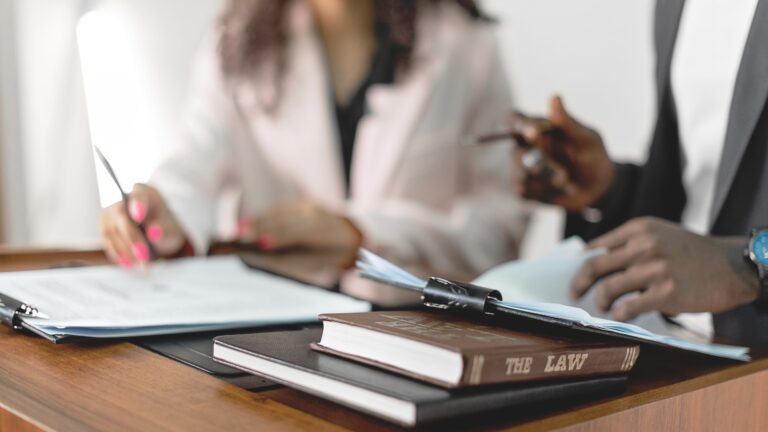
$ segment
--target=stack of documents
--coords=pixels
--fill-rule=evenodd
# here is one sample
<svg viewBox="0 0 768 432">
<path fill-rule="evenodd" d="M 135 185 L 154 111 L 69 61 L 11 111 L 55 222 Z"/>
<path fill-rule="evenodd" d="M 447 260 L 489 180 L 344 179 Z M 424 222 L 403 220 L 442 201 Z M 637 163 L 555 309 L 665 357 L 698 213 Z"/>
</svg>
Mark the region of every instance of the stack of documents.
<svg viewBox="0 0 768 432">
<path fill-rule="evenodd" d="M 572 279 L 586 261 L 606 251 L 601 249 L 585 250 L 583 240 L 573 237 L 563 242 L 546 256 L 538 259 L 513 261 L 493 268 L 471 282 L 476 285 L 497 290 L 502 294 L 503 301 L 497 302 L 500 307 L 541 317 L 551 318 L 568 325 L 596 330 L 635 340 L 664 345 L 714 356 L 746 361 L 750 359 L 749 348 L 708 343 L 700 337 L 666 321 L 657 313 L 646 314 L 629 323 L 618 322 L 608 319 L 606 315 L 596 310 L 592 291 L 576 303 L 569 298 L 569 289 Z M 358 266 L 362 275 L 400 287 L 423 290 L 427 283 L 368 251 L 362 251 Z"/>
<path fill-rule="evenodd" d="M 57 341 L 67 337 L 114 338 L 241 328 L 291 323 L 316 321 L 319 314 L 334 312 L 361 312 L 370 310 L 370 304 L 335 293 L 262 272 L 246 268 L 237 256 L 190 258 L 152 264 L 145 272 L 123 270 L 109 266 L 8 273 L 0 275 L 0 294 L 34 306 L 43 314 L 38 318 L 24 317 L 22 325 L 26 328 L 52 341 Z"/>
</svg>

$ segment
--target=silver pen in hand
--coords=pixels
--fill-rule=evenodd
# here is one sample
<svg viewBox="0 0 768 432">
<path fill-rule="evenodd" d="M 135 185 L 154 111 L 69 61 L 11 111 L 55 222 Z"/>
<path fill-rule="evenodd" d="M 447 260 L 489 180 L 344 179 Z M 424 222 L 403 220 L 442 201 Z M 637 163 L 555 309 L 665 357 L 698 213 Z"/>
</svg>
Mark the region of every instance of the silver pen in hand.
<svg viewBox="0 0 768 432">
<path fill-rule="evenodd" d="M 525 150 L 521 161 L 524 168 L 529 174 L 539 176 L 552 178 L 558 171 L 554 162 L 539 148 L 534 146 L 527 140 L 523 134 L 517 131 L 505 131 L 503 132 L 488 134 L 477 137 L 474 141 L 475 146 L 507 141 L 511 140 L 519 147 Z M 597 223 L 601 221 L 603 216 L 601 210 L 596 208 L 588 207 L 580 211 L 582 218 L 589 223 Z M 541 133 L 556 135 L 562 132 L 548 120 L 538 120 Z M 563 193 L 563 189 L 557 189 L 552 193 Z"/>
<path fill-rule="evenodd" d="M 145 224 L 142 222 L 136 222 L 130 217 L 129 204 L 129 197 L 122 187 L 112 167 L 98 147 L 94 145 L 95 152 L 108 173 L 116 185 L 119 190 L 124 208 L 126 213 L 138 229 L 148 248 L 150 261 L 154 261 L 158 259 L 158 255 L 154 246 L 150 241 L 147 234 Z"/>
</svg>

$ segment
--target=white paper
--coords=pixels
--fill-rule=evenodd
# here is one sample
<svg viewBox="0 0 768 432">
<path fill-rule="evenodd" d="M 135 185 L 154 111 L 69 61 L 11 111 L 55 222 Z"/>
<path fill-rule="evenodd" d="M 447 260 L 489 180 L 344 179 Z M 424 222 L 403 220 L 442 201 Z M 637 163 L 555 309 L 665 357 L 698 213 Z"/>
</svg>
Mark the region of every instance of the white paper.
<svg viewBox="0 0 768 432">
<path fill-rule="evenodd" d="M 546 256 L 536 259 L 515 261 L 499 265 L 476 278 L 473 283 L 480 286 L 491 287 L 501 292 L 505 301 L 524 302 L 542 302 L 573 306 L 583 310 L 593 317 L 610 319 L 609 315 L 598 310 L 594 298 L 594 290 L 589 290 L 585 296 L 575 302 L 570 298 L 569 289 L 571 282 L 580 268 L 590 259 L 606 253 L 604 249 L 585 250 L 584 241 L 577 237 L 572 237 L 562 242 Z M 678 330 L 663 320 L 657 312 L 643 315 L 631 322 L 655 333 L 667 334 Z"/>
<path fill-rule="evenodd" d="M 320 313 L 362 312 L 370 310 L 370 304 L 338 294 L 259 271 L 247 269 L 235 255 L 209 258 L 190 258 L 153 264 L 144 272 L 122 270 L 113 266 L 91 267 L 0 274 L 0 292 L 16 299 L 33 305 L 47 315 L 48 319 L 24 319 L 49 334 L 72 334 L 95 337 L 109 337 L 126 336 L 314 321 Z"/>
</svg>

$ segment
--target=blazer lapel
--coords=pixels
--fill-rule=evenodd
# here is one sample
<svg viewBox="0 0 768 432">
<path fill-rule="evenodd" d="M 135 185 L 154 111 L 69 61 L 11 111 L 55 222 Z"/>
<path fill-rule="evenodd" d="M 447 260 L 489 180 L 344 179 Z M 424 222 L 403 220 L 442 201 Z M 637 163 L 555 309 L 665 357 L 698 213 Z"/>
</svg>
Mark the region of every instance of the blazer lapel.
<svg viewBox="0 0 768 432">
<path fill-rule="evenodd" d="M 715 195 L 710 215 L 711 226 L 715 222 L 725 202 L 743 156 L 758 122 L 768 97 L 768 56 L 765 52 L 768 46 L 768 2 L 760 1 L 757 5 L 752 25 L 744 51 L 734 91 L 724 146 L 716 184 Z"/>
</svg>

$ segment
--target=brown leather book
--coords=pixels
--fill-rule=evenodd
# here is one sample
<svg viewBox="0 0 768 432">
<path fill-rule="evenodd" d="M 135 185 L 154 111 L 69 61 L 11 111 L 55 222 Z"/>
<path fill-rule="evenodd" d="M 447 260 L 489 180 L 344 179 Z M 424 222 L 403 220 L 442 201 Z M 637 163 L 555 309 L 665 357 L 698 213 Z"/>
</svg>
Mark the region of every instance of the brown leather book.
<svg viewBox="0 0 768 432">
<path fill-rule="evenodd" d="M 592 341 L 556 336 L 536 335 L 503 327 L 489 326 L 463 319 L 447 313 L 420 311 L 380 312 L 320 315 L 324 327 L 321 342 L 312 345 L 313 349 L 378 367 L 443 387 L 450 388 L 492 384 L 627 373 L 632 369 L 639 354 L 639 345 L 618 342 Z"/>
</svg>

